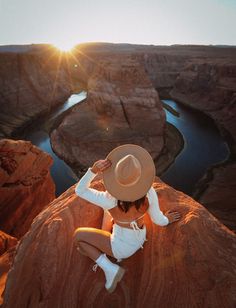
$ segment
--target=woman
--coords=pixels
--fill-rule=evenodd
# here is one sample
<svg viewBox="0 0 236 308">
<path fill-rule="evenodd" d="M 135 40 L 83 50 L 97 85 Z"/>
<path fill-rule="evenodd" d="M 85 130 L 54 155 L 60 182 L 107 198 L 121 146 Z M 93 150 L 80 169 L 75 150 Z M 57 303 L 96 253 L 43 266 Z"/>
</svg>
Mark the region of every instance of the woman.
<svg viewBox="0 0 236 308">
<path fill-rule="evenodd" d="M 105 274 L 106 280 L 105 288 L 110 292 L 114 291 L 118 282 L 121 280 L 125 272 L 123 268 L 112 262 L 108 259 L 106 255 L 113 257 L 119 260 L 126 258 L 134 254 L 138 249 L 142 248 L 146 238 L 146 228 L 144 224 L 143 218 L 147 212 L 154 223 L 163 226 L 179 220 L 180 216 L 178 212 L 174 212 L 168 211 L 165 215 L 160 211 L 157 194 L 152 186 L 155 176 L 155 166 L 151 156 L 144 148 L 136 145 L 127 144 L 118 147 L 111 151 L 105 160 L 98 160 L 93 165 L 80 180 L 75 189 L 76 194 L 82 198 L 102 208 L 112 216 L 114 223 L 112 233 L 107 231 L 94 228 L 79 228 L 75 231 L 74 238 L 79 251 L 94 260 L 99 267 L 101 267 Z M 88 187 L 97 173 L 102 173 L 106 192 L 101 192 Z"/>
</svg>

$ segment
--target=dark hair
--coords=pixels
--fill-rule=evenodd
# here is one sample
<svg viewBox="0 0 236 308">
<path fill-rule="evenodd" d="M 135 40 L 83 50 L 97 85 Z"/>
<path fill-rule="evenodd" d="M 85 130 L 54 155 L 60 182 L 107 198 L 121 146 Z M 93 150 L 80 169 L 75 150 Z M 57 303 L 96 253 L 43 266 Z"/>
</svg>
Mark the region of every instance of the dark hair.
<svg viewBox="0 0 236 308">
<path fill-rule="evenodd" d="M 145 199 L 146 195 L 141 198 L 132 202 L 130 201 L 124 201 L 118 200 L 118 203 L 117 204 L 119 208 L 120 209 L 126 213 L 132 206 L 135 206 L 136 209 L 139 210 L 141 206 L 145 201 Z"/>
</svg>

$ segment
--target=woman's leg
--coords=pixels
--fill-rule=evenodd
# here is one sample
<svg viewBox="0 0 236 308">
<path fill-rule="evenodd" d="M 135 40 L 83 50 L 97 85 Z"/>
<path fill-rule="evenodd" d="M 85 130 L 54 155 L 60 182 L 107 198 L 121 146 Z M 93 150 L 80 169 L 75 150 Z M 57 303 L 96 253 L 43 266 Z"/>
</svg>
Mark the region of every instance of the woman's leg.
<svg viewBox="0 0 236 308">
<path fill-rule="evenodd" d="M 102 228 L 100 229 L 110 232 L 112 231 L 113 221 L 112 217 L 108 211 L 104 211 L 103 219 L 102 224 Z"/>
<path fill-rule="evenodd" d="M 96 261 L 99 256 L 103 253 L 104 253 L 110 256 L 114 257 L 112 252 L 111 247 L 110 239 L 111 233 L 106 231 L 94 228 L 77 228 L 74 234 L 74 237 L 76 245 L 82 253 L 86 255 L 95 261 Z"/>
<path fill-rule="evenodd" d="M 106 256 L 106 254 L 110 256 L 114 257 L 112 252 L 111 247 L 110 239 L 111 233 L 106 231 L 94 228 L 79 228 L 74 232 L 74 237 L 76 244 L 81 252 L 89 257 L 94 260 L 97 264 L 104 272 L 106 280 L 105 287 L 110 293 L 114 291 L 118 282 L 121 280 L 125 272 L 125 270 L 116 264 L 112 263 Z"/>
</svg>

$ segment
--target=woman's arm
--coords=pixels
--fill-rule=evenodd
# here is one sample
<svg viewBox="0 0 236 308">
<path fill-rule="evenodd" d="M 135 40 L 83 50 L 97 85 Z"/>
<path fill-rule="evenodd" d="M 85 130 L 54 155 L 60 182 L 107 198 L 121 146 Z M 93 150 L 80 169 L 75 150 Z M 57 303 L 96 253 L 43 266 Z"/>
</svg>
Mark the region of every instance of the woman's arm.
<svg viewBox="0 0 236 308">
<path fill-rule="evenodd" d="M 149 205 L 148 212 L 150 216 L 152 221 L 156 224 L 163 226 L 168 225 L 166 224 L 172 223 L 179 220 L 181 216 L 180 216 L 179 212 L 175 211 L 168 210 L 164 215 L 160 209 L 159 204 L 158 197 L 156 192 L 152 186 L 151 189 L 148 191 L 147 196 L 149 201 Z"/>
<path fill-rule="evenodd" d="M 110 209 L 116 206 L 116 199 L 110 195 L 106 190 L 106 192 L 102 192 L 89 187 L 91 182 L 97 174 L 92 171 L 94 169 L 90 168 L 88 170 L 78 183 L 75 188 L 75 193 L 82 198 L 94 204 L 103 208 L 104 209 Z"/>
<path fill-rule="evenodd" d="M 152 221 L 156 224 L 162 226 L 169 224 L 169 219 L 164 215 L 160 209 L 159 204 L 158 198 L 156 192 L 153 187 L 151 187 L 147 194 L 147 196 L 149 203 L 149 207 L 147 211 L 149 214 Z"/>
</svg>

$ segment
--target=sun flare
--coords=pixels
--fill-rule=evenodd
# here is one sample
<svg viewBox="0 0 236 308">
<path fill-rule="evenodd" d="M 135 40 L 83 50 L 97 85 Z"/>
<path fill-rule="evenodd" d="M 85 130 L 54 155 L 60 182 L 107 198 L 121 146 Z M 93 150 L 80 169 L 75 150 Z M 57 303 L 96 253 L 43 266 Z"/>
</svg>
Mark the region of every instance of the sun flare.
<svg viewBox="0 0 236 308">
<path fill-rule="evenodd" d="M 54 43 L 54 46 L 61 51 L 66 52 L 68 52 L 72 50 L 76 44 L 75 43 L 67 42 L 57 42 L 59 43 Z"/>
</svg>

